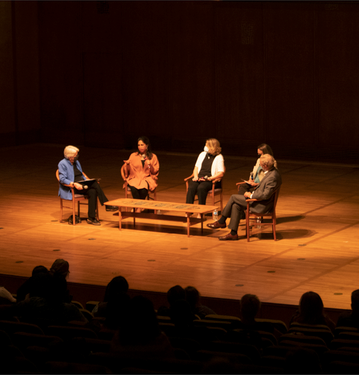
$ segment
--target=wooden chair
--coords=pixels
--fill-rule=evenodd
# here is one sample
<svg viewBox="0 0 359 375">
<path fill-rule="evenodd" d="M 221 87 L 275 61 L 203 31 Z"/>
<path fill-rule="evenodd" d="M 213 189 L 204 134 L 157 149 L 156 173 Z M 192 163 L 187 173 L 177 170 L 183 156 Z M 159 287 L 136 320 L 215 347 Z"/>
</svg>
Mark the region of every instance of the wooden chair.
<svg viewBox="0 0 359 375">
<path fill-rule="evenodd" d="M 256 222 L 258 217 L 262 218 L 260 219 L 269 218 L 271 221 L 271 223 L 267 223 L 263 224 L 262 222 L 258 223 L 258 226 L 262 227 L 271 225 L 270 226 L 272 227 L 273 237 L 276 242 L 276 207 L 280 189 L 277 189 L 274 193 L 274 202 L 272 210 L 270 212 L 262 213 L 252 213 L 250 210 L 250 202 L 255 202 L 259 200 L 255 199 L 247 199 L 246 220 L 246 233 L 248 243 L 250 240 L 250 230 L 253 225 L 254 224 L 250 225 L 250 220 L 254 221 Z"/>
<path fill-rule="evenodd" d="M 88 204 L 88 196 L 87 195 L 79 194 L 75 194 L 74 189 L 75 188 L 67 184 L 61 184 L 64 186 L 68 186 L 71 190 L 72 196 L 72 200 L 67 200 L 60 197 L 60 208 L 61 212 L 60 217 L 60 222 L 62 222 L 63 216 L 63 208 L 68 208 L 72 209 L 73 215 L 73 225 L 76 225 L 75 215 L 76 211 L 76 202 L 77 204 L 77 209 L 79 218 L 80 216 L 80 204 L 84 204 L 80 202 L 87 202 L 86 204 Z M 97 202 L 96 200 L 96 219 L 99 220 L 98 200 Z M 56 173 L 56 177 L 60 185 L 59 170 L 57 170 Z M 70 206 L 66 206 L 65 207 L 64 202 L 72 202 L 71 208 Z M 87 179 L 89 178 L 84 174 Z"/>
<path fill-rule="evenodd" d="M 131 190 L 127 181 L 126 182 L 127 177 L 127 173 L 125 170 L 125 168 L 126 164 L 123 164 L 122 168 L 121 166 L 121 175 L 124 181 L 123 187 L 125 192 L 125 198 L 128 198 L 129 193 L 131 196 Z M 157 200 L 156 192 L 156 188 L 152 191 L 148 190 L 148 194 L 146 198 L 146 199 L 150 200 L 151 199 L 155 201 Z"/>
<path fill-rule="evenodd" d="M 207 197 L 211 198 L 212 200 L 211 205 L 215 205 L 216 203 L 220 203 L 220 210 L 222 213 L 223 207 L 223 187 L 215 189 L 215 183 L 221 181 L 222 179 L 222 185 L 223 183 L 223 177 L 220 179 L 216 179 L 212 181 L 212 189 L 208 192 Z M 193 172 L 189 177 L 185 178 L 184 181 L 186 185 L 186 196 L 188 191 L 189 182 L 193 177 Z M 198 198 L 196 198 L 195 201 L 198 201 Z M 217 196 L 217 201 L 216 199 Z"/>
</svg>

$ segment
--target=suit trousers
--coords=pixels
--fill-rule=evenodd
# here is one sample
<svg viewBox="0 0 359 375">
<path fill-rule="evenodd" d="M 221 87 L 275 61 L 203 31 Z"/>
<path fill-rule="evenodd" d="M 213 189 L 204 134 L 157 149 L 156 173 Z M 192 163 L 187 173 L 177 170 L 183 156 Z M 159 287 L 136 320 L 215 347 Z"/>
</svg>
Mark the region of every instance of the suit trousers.
<svg viewBox="0 0 359 375">
<path fill-rule="evenodd" d="M 222 216 L 226 217 L 224 218 L 230 217 L 230 222 L 228 226 L 229 229 L 237 231 L 239 226 L 240 220 L 245 218 L 245 211 L 247 207 L 246 197 L 245 199 L 244 195 L 235 194 L 230 197 L 230 198 L 222 212 Z"/>
<path fill-rule="evenodd" d="M 103 191 L 100 185 L 95 181 L 88 189 L 79 190 L 75 189 L 75 193 L 78 194 L 87 195 L 89 200 L 88 207 L 88 217 L 91 218 L 95 218 L 96 216 L 96 206 L 97 196 L 102 206 L 105 202 L 109 201 L 108 200 Z"/>
</svg>

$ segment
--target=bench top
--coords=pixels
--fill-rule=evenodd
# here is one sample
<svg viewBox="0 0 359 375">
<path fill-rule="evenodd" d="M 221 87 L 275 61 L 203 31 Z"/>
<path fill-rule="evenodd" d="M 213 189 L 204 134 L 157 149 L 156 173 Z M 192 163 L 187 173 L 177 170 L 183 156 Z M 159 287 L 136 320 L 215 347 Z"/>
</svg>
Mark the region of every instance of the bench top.
<svg viewBox="0 0 359 375">
<path fill-rule="evenodd" d="M 131 208 L 139 208 L 157 210 L 162 210 L 182 212 L 200 213 L 201 214 L 211 212 L 219 208 L 219 206 L 205 205 L 192 204 L 182 203 L 169 202 L 157 201 L 145 200 L 125 198 L 120 198 L 122 199 L 117 199 L 106 202 L 103 204 L 107 205 Z"/>
</svg>

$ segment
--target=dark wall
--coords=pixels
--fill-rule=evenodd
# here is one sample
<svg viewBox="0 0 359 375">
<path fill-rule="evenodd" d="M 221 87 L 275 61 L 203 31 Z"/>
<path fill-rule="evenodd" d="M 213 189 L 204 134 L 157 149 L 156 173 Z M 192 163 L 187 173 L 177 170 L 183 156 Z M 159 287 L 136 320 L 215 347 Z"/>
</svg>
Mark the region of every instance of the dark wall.
<svg viewBox="0 0 359 375">
<path fill-rule="evenodd" d="M 36 2 L 13 2 L 5 1 L 0 3 L 0 67 L 1 71 L 0 80 L 0 146 L 20 144 L 39 141 L 41 128 L 40 117 L 39 77 L 38 24 L 38 10 Z"/>
<path fill-rule="evenodd" d="M 254 155 L 257 144 L 266 142 L 273 146 L 276 158 L 285 158 L 356 162 L 358 156 L 356 145 L 359 133 L 359 50 L 357 44 L 359 36 L 359 2 L 179 2 L 153 1 L 65 2 L 42 1 L 37 3 L 39 67 L 40 71 L 41 141 L 46 142 L 104 147 L 130 148 L 134 146 L 139 135 L 145 134 L 150 137 L 155 150 L 198 152 L 207 137 L 217 137 L 222 144 L 224 155 Z"/>
</svg>

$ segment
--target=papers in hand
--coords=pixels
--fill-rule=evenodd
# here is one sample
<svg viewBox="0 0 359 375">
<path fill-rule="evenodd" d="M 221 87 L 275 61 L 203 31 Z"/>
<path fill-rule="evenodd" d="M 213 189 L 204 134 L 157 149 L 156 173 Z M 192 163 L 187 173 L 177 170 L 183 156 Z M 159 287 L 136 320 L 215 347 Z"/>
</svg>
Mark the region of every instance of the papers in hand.
<svg viewBox="0 0 359 375">
<path fill-rule="evenodd" d="M 94 179 L 90 179 L 77 181 L 75 182 L 78 183 L 82 185 L 84 189 L 87 189 L 92 186 L 93 183 L 100 180 L 100 178 L 92 178 Z"/>
</svg>

